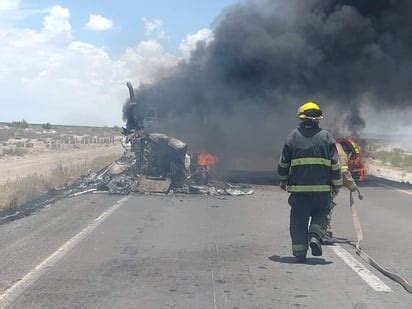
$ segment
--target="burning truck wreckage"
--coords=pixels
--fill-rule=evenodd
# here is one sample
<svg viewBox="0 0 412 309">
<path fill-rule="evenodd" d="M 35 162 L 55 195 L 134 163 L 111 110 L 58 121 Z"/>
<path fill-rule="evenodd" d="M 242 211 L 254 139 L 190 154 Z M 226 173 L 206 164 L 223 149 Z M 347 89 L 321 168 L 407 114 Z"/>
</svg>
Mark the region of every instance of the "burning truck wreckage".
<svg viewBox="0 0 412 309">
<path fill-rule="evenodd" d="M 150 194 L 198 194 L 215 196 L 222 195 L 237 196 L 252 195 L 254 191 L 249 184 L 235 184 L 225 181 L 224 177 L 217 177 L 215 172 L 218 157 L 213 154 L 203 151 L 191 154 L 186 143 L 174 137 L 161 133 L 148 133 L 145 129 L 146 121 L 156 120 L 155 116 L 148 116 L 146 112 L 142 111 L 137 101 L 132 84 L 127 82 L 130 97 L 128 107 L 134 109 L 132 113 L 133 117 L 126 118 L 126 128 L 123 128 L 124 141 L 122 144 L 124 151 L 120 158 L 98 172 L 91 172 L 80 180 L 76 186 L 71 189 L 71 195 L 75 196 L 92 192 L 106 192 L 110 194 L 117 194 L 126 195 L 131 193 Z M 356 150 L 356 154 L 348 163 L 349 169 L 354 179 L 360 182 L 366 181 L 368 177 L 365 150 L 358 143 L 359 138 L 347 137 L 336 140 L 343 145 L 347 145 Z"/>
<path fill-rule="evenodd" d="M 193 154 L 189 153 L 187 144 L 180 140 L 162 133 L 149 133 L 145 131 L 145 116 L 136 112 L 137 117 L 127 120 L 126 126 L 122 132 L 125 138 L 123 145 L 124 151 L 120 158 L 103 169 L 95 173 L 90 173 L 82 179 L 73 194 L 74 196 L 92 192 L 107 192 L 111 194 L 122 194 L 126 195 L 132 192 L 144 194 L 199 194 L 215 196 L 220 195 L 238 196 L 254 194 L 250 186 L 244 184 L 238 185 L 232 184 L 213 176 L 213 170 L 218 160 L 217 156 L 203 151 Z M 129 90 L 131 108 L 139 108 L 134 92 L 133 86 L 128 81 L 127 86 Z"/>
<path fill-rule="evenodd" d="M 168 195 L 175 194 L 193 194 L 223 197 L 224 196 L 243 196 L 255 194 L 250 183 L 263 184 L 274 184 L 273 176 L 252 176 L 250 172 L 245 176 L 238 177 L 222 176 L 222 171 L 218 171 L 218 156 L 204 151 L 190 154 L 188 145 L 180 140 L 162 133 L 150 133 L 145 130 L 145 123 L 156 120 L 156 116 L 141 111 L 135 96 L 133 87 L 129 81 L 127 85 L 130 97 L 127 107 L 135 109 L 126 120 L 126 126 L 123 130 L 124 141 L 122 144 L 124 151 L 118 159 L 97 172 L 90 172 L 73 183 L 63 188 L 55 189 L 23 206 L 16 210 L 11 209 L 5 212 L 0 222 L 11 221 L 29 215 L 44 206 L 66 197 L 72 197 L 90 193 L 102 193 L 126 195 L 131 193 L 142 194 Z M 357 152 L 353 159 L 348 162 L 349 169 L 354 179 L 360 182 L 367 180 L 367 160 L 368 154 L 364 151 L 365 145 L 359 145 L 362 140 L 358 138 L 348 137 L 337 139 L 342 144 L 351 145 Z"/>
</svg>

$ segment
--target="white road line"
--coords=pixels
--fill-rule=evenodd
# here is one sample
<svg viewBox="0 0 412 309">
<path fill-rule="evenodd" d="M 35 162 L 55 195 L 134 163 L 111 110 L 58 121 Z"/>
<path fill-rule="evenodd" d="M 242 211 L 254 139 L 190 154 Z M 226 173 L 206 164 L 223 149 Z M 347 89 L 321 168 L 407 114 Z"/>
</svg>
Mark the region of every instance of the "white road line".
<svg viewBox="0 0 412 309">
<path fill-rule="evenodd" d="M 396 191 L 410 195 L 412 195 L 412 191 L 405 190 L 396 188 L 396 187 L 385 184 L 383 183 L 379 182 L 377 182 L 381 185 L 388 188 L 396 190 Z"/>
<path fill-rule="evenodd" d="M 216 309 L 217 309 L 217 300 L 215 291 L 214 286 L 214 284 L 215 282 L 213 268 L 211 272 L 212 280 L 213 295 L 214 307 Z"/>
<path fill-rule="evenodd" d="M 0 308 L 6 307 L 19 297 L 23 292 L 40 278 L 48 269 L 52 267 L 72 249 L 89 235 L 113 213 L 125 203 L 129 198 L 129 196 L 123 198 L 104 212 L 97 218 L 76 235 L 66 242 L 58 249 L 39 264 L 32 270 L 24 276 L 24 277 L 9 288 L 0 296 Z"/>
<path fill-rule="evenodd" d="M 357 274 L 374 290 L 380 292 L 392 292 L 392 289 L 388 286 L 380 279 L 371 272 L 361 263 L 342 247 L 338 245 L 330 246 L 330 247 L 335 254 L 339 257 Z"/>
</svg>

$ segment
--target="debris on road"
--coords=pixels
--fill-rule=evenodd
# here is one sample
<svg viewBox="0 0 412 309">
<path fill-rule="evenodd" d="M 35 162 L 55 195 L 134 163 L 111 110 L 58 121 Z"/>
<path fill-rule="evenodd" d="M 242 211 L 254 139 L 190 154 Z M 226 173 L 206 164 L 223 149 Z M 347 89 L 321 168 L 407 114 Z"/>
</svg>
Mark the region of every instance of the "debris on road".
<svg viewBox="0 0 412 309">
<path fill-rule="evenodd" d="M 193 161 L 191 156 L 187 152 L 186 144 L 174 138 L 161 134 L 149 134 L 138 136 L 127 136 L 126 140 L 133 141 L 126 144 L 125 151 L 119 159 L 97 173 L 91 173 L 80 180 L 78 187 L 79 192 L 71 194 L 75 196 L 91 192 L 95 193 L 102 191 L 112 194 L 122 194 L 126 195 L 132 192 L 146 194 L 156 193 L 171 194 L 198 194 L 214 196 L 218 195 L 241 196 L 250 195 L 255 192 L 248 186 L 238 186 L 225 182 L 211 180 L 211 171 L 213 167 L 210 162 L 206 165 L 199 165 L 197 159 Z"/>
<path fill-rule="evenodd" d="M 97 189 L 93 188 L 94 189 L 90 189 L 83 191 L 77 192 L 70 195 L 70 197 L 74 197 L 90 193 L 97 191 Z"/>
<path fill-rule="evenodd" d="M 252 190 L 243 191 L 239 189 L 235 189 L 229 188 L 230 189 L 225 189 L 225 191 L 228 195 L 235 196 L 247 195 L 251 195 L 255 192 Z"/>
<path fill-rule="evenodd" d="M 139 179 L 136 189 L 137 192 L 148 193 L 152 192 L 155 193 L 166 193 L 168 192 L 171 185 L 171 179 L 169 178 L 162 179 L 156 178 L 152 178 L 145 176 L 141 176 Z"/>
<path fill-rule="evenodd" d="M 110 194 L 128 194 L 132 192 L 147 194 L 192 194 L 242 196 L 253 194 L 253 190 L 248 187 L 236 186 L 220 181 L 212 181 L 212 171 L 218 161 L 217 156 L 203 151 L 192 156 L 188 151 L 188 145 L 179 139 L 160 133 L 148 133 L 144 131 L 146 117 L 136 112 L 139 117 L 128 121 L 123 131 L 125 142 L 122 144 L 125 150 L 119 159 L 97 173 L 91 173 L 82 179 L 78 187 L 82 192 L 76 193 L 106 191 Z M 139 109 L 131 84 L 127 83 L 130 96 L 131 108 Z"/>
</svg>

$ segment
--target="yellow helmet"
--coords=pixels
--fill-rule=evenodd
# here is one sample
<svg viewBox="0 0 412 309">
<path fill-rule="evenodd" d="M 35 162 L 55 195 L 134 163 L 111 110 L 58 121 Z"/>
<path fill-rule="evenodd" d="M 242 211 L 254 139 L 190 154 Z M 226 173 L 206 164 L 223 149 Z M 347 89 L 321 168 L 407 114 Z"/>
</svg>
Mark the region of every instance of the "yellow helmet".
<svg viewBox="0 0 412 309">
<path fill-rule="evenodd" d="M 323 114 L 318 104 L 317 104 L 313 102 L 307 102 L 302 105 L 299 108 L 297 113 L 297 117 L 302 120 L 309 119 L 316 120 L 323 119 Z"/>
</svg>

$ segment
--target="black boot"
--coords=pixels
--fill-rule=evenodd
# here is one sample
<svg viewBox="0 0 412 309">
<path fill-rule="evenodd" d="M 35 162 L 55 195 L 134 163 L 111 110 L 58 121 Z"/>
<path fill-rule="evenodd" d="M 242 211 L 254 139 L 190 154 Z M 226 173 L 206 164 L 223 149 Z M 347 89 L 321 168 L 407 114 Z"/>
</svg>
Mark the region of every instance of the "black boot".
<svg viewBox="0 0 412 309">
<path fill-rule="evenodd" d="M 311 249 L 313 257 L 314 256 L 322 256 L 322 250 L 321 243 L 317 236 L 313 235 L 311 235 L 310 238 L 309 245 Z"/>
<path fill-rule="evenodd" d="M 302 255 L 299 255 L 295 257 L 295 263 L 306 263 L 307 260 L 306 255 L 306 254 Z"/>
</svg>

